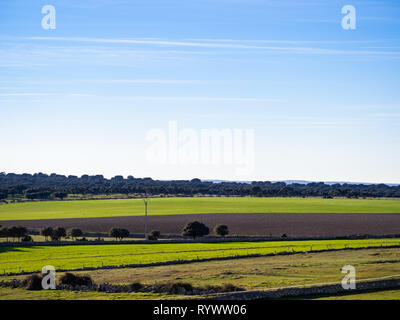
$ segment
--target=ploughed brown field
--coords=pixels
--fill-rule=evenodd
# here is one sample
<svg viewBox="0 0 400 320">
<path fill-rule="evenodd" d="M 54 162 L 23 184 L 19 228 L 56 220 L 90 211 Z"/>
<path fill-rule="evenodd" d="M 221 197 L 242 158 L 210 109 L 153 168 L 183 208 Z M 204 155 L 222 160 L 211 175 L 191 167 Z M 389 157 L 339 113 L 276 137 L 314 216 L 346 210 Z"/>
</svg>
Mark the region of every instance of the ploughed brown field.
<svg viewBox="0 0 400 320">
<path fill-rule="evenodd" d="M 288 237 L 317 236 L 345 236 L 359 234 L 381 235 L 400 234 L 400 214 L 389 214 L 357 213 L 353 214 L 329 213 L 218 213 L 214 214 L 189 214 L 148 216 L 148 230 L 159 230 L 163 234 L 179 234 L 186 223 L 196 220 L 206 224 L 212 230 L 216 224 L 227 224 L 232 235 L 273 236 L 280 236 L 285 233 Z M 85 232 L 95 232 L 104 233 L 115 227 L 127 228 L 132 234 L 142 234 L 144 229 L 144 217 L 140 216 L 126 217 L 119 217 L 85 218 L 65 219 L 26 220 L 22 221 L 1 221 L 2 226 L 22 225 L 31 229 L 39 229 L 45 226 L 70 228 L 75 227 L 81 228 Z"/>
</svg>

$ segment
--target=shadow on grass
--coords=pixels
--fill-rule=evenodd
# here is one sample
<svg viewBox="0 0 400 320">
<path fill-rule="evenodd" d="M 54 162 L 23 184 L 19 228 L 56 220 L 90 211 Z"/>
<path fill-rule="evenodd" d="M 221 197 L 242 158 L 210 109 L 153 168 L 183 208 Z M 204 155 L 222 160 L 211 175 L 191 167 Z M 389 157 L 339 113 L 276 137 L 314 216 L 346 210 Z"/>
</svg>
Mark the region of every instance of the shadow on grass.
<svg viewBox="0 0 400 320">
<path fill-rule="evenodd" d="M 23 252 L 28 251 L 25 249 L 39 249 L 39 246 L 1 246 L 0 249 L 0 254 L 8 252 Z"/>
</svg>

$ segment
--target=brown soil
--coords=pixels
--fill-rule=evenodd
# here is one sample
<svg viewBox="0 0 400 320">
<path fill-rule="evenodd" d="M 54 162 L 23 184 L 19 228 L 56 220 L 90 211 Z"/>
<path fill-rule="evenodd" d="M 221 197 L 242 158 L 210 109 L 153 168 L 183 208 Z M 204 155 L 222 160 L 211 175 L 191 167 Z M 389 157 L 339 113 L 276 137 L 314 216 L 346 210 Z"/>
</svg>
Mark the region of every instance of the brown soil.
<svg viewBox="0 0 400 320">
<path fill-rule="evenodd" d="M 379 235 L 400 233 L 400 214 L 375 214 L 369 213 L 365 214 L 359 213 L 353 214 L 323 213 L 218 213 L 214 214 L 193 214 L 148 216 L 148 230 L 159 230 L 163 234 L 179 234 L 186 223 L 197 220 L 207 225 L 212 230 L 216 224 L 227 224 L 231 234 L 240 235 L 280 236 L 285 233 L 288 237 L 339 236 L 345 236 L 359 234 Z M 102 233 L 107 232 L 113 227 L 122 227 L 128 229 L 131 233 L 139 234 L 144 232 L 144 217 L 133 217 L 117 217 L 95 218 L 30 220 L 18 221 L 1 221 L 2 226 L 22 225 L 31 229 L 39 229 L 46 226 L 55 227 L 60 226 L 66 228 L 79 227 L 85 232 L 95 232 Z"/>
</svg>

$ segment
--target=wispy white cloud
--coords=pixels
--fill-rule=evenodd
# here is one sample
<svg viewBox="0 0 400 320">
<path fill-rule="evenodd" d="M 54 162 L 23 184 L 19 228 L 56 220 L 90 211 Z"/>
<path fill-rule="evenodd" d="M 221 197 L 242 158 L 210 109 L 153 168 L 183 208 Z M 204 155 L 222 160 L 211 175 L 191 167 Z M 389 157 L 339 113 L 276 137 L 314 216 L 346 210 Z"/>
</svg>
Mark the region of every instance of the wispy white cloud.
<svg viewBox="0 0 400 320">
<path fill-rule="evenodd" d="M 144 39 L 117 39 L 99 38 L 77 37 L 28 37 L 27 40 L 46 41 L 81 42 L 86 43 L 117 44 L 140 45 L 168 47 L 188 47 L 222 49 L 241 49 L 262 50 L 279 53 L 306 54 L 355 55 L 400 55 L 400 51 L 365 50 L 330 49 L 312 46 L 307 47 L 279 46 L 267 46 L 259 44 L 249 44 L 247 40 L 218 41 L 216 39 L 210 42 L 198 41 L 187 41 L 183 40 L 179 41 L 158 39 L 154 40 Z"/>
<path fill-rule="evenodd" d="M 29 37 L 28 40 L 36 40 L 57 41 L 80 42 L 93 43 L 126 44 L 153 45 L 160 46 L 187 47 L 194 47 L 217 48 L 231 48 L 254 49 L 262 49 L 266 47 L 244 45 L 242 44 L 220 43 L 208 43 L 204 42 L 184 41 L 176 41 L 157 39 L 153 40 L 145 39 L 115 39 L 99 38 L 77 37 Z"/>
<path fill-rule="evenodd" d="M 385 42 L 388 41 L 384 39 L 378 40 L 279 40 L 273 39 L 275 40 L 261 39 L 228 39 L 206 38 L 189 38 L 183 40 L 188 41 L 192 41 L 211 42 L 230 43 L 228 42 L 235 43 L 239 42 L 246 43 L 254 43 L 285 44 L 293 45 L 300 44 L 333 44 L 331 45 L 338 44 L 365 44 Z M 399 40 L 398 38 L 393 40 Z"/>
</svg>

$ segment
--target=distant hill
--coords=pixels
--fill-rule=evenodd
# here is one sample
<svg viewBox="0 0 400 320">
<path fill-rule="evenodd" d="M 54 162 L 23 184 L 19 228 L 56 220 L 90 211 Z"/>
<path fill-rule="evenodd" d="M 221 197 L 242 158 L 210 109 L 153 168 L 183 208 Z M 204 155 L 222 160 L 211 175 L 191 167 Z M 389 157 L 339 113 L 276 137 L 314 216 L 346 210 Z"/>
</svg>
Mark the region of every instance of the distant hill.
<svg viewBox="0 0 400 320">
<path fill-rule="evenodd" d="M 317 181 L 297 180 L 274 180 L 273 183 L 279 182 L 283 182 L 289 185 L 292 184 L 302 184 L 306 185 L 310 183 L 317 183 L 321 182 L 327 185 L 343 184 L 356 185 L 375 185 L 378 183 L 367 183 L 359 182 L 337 181 Z M 204 182 L 222 183 L 223 182 L 233 182 L 250 184 L 253 182 L 251 181 L 239 181 L 223 180 L 219 180 L 205 179 Z M 400 186 L 400 184 L 390 183 L 384 183 L 385 185 L 390 186 Z"/>
</svg>

